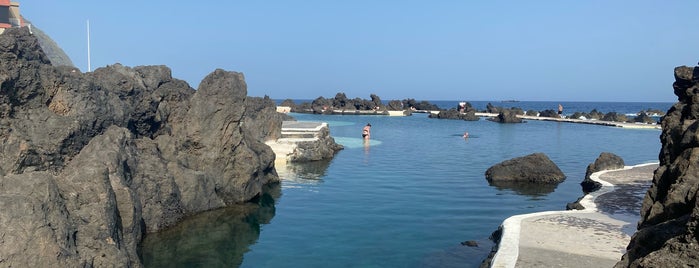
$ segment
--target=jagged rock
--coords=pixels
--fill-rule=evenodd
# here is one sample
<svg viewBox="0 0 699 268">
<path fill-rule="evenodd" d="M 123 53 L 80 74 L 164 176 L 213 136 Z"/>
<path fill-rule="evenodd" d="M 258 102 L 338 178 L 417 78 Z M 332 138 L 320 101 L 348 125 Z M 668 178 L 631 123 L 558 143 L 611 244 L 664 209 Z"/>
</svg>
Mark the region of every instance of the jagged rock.
<svg viewBox="0 0 699 268">
<path fill-rule="evenodd" d="M 371 108 L 372 109 L 382 109 L 384 105 L 383 104 L 379 96 L 375 94 L 370 94 L 371 102 L 373 104 Z"/>
<path fill-rule="evenodd" d="M 493 105 L 490 103 L 489 102 L 486 106 L 486 113 L 500 113 L 503 109 L 502 107 L 498 107 Z"/>
<path fill-rule="evenodd" d="M 590 177 L 591 174 L 599 171 L 617 169 L 623 168 L 625 165 L 624 160 L 620 157 L 612 153 L 606 152 L 602 152 L 595 161 L 587 166 L 585 177 L 581 184 L 584 193 L 588 193 L 593 192 L 597 190 L 601 187 L 600 183 L 593 180 Z"/>
<path fill-rule="evenodd" d="M 620 114 L 615 112 L 609 112 L 602 117 L 601 120 L 605 121 L 618 122 L 625 122 L 629 119 L 624 114 Z"/>
<path fill-rule="evenodd" d="M 404 111 L 404 115 L 412 115 L 411 109 L 420 110 L 429 110 L 433 111 L 440 110 L 437 106 L 425 101 L 418 102 L 413 99 L 409 99 L 401 101 L 395 100 L 388 101 L 388 105 L 384 105 L 379 96 L 371 93 L 369 100 L 359 98 L 349 99 L 344 93 L 340 92 L 333 98 L 327 99 L 321 96 L 309 103 L 294 104 L 292 100 L 285 100 L 280 106 L 287 106 L 291 107 L 291 112 L 304 113 L 329 114 L 335 113 L 340 114 L 372 114 L 380 114 L 389 115 L 388 111 Z"/>
<path fill-rule="evenodd" d="M 280 106 L 284 106 L 289 107 L 292 109 L 292 113 L 296 106 L 297 106 L 295 102 L 291 99 L 286 99 L 280 103 Z"/>
<path fill-rule="evenodd" d="M 333 100 L 331 99 L 327 99 L 321 96 L 321 97 L 316 98 L 311 104 L 311 106 L 313 113 L 318 114 L 328 114 L 332 113 L 333 106 L 332 108 Z"/>
<path fill-rule="evenodd" d="M 487 119 L 494 122 L 503 123 L 520 123 L 524 122 L 522 119 L 517 116 L 518 110 L 502 109 L 501 110 L 497 117 L 494 117 Z"/>
<path fill-rule="evenodd" d="M 315 99 L 310 105 L 306 103 L 297 106 L 296 109 L 292 109 L 293 112 L 307 113 L 310 112 L 318 114 L 331 114 L 336 110 L 340 110 L 344 113 L 354 111 L 373 111 L 376 113 L 383 113 L 387 108 L 382 103 L 380 98 L 376 94 L 371 94 L 371 100 L 364 100 L 359 98 L 351 99 L 353 100 L 348 99 L 344 93 L 337 93 L 335 98 L 327 99 L 321 96 Z"/>
<path fill-rule="evenodd" d="M 349 107 L 347 106 L 352 106 L 353 109 L 354 107 L 355 106 L 351 104 L 350 100 L 346 97 L 345 93 L 337 93 L 334 99 L 333 100 L 333 107 L 336 107 L 340 109 L 345 109 Z"/>
<path fill-rule="evenodd" d="M 293 154 L 289 155 L 288 161 L 293 162 L 302 162 L 315 161 L 332 158 L 336 152 L 345 148 L 341 145 L 336 143 L 330 135 L 328 127 L 323 127 L 315 136 L 319 139 L 315 141 L 307 141 L 296 143 L 297 147 Z"/>
<path fill-rule="evenodd" d="M 401 102 L 397 100 L 390 100 L 388 104 L 388 110 L 396 111 L 400 111 L 404 110 L 402 102 Z"/>
<path fill-rule="evenodd" d="M 267 96 L 261 97 L 247 97 L 245 101 L 246 113 L 244 125 L 248 127 L 244 128 L 254 139 L 264 141 L 281 138 L 281 126 L 278 122 L 289 120 L 294 120 L 291 116 L 281 113 L 276 112 L 276 106 L 274 101 Z"/>
<path fill-rule="evenodd" d="M 634 122 L 650 124 L 658 123 L 655 120 L 649 116 L 646 112 L 641 112 L 634 118 Z"/>
<path fill-rule="evenodd" d="M 644 199 L 641 210 L 641 218 L 638 224 L 638 230 L 633 236 L 622 259 L 614 267 L 694 267 L 699 266 L 699 189 L 699 120 L 699 67 L 680 66 L 674 69 L 675 81 L 672 87 L 679 100 L 668 111 L 661 121 L 662 131 L 660 138 L 662 145 L 659 156 L 660 164 L 654 175 L 653 182 Z"/>
<path fill-rule="evenodd" d="M 0 181 L 0 220 L 0 266 L 37 267 L 141 267 L 136 251 L 143 235 L 171 226 L 186 216 L 250 200 L 263 194 L 263 186 L 279 182 L 274 167 L 274 154 L 260 137 L 275 136 L 281 123 L 267 98 L 248 110 L 247 89 L 242 74 L 217 69 L 203 79 L 196 91 L 185 82 L 171 77 L 170 69 L 164 66 L 146 66 L 131 68 L 116 64 L 84 74 L 71 67 L 53 67 L 40 48 L 35 37 L 24 28 L 11 28 L 0 35 Z"/>
<path fill-rule="evenodd" d="M 432 111 L 440 111 L 444 109 L 441 109 L 437 106 L 429 102 L 424 100 L 419 102 L 414 99 L 404 99 L 403 101 L 402 99 L 403 105 L 403 106 L 409 108 L 407 109 L 413 108 L 417 110 Z"/>
<path fill-rule="evenodd" d="M 545 117 L 558 118 L 560 117 L 557 112 L 551 109 L 549 109 L 539 112 L 539 116 L 541 117 Z"/>
<path fill-rule="evenodd" d="M 430 118 L 445 119 L 458 119 L 468 121 L 477 121 L 481 119 L 479 117 L 475 115 L 475 110 L 472 109 L 467 111 L 463 113 L 460 112 L 455 109 L 452 109 L 448 110 L 443 110 L 436 114 L 431 113 L 427 116 Z"/>
<path fill-rule="evenodd" d="M 586 115 L 586 118 L 589 119 L 594 119 L 599 120 L 603 118 L 604 116 L 604 114 L 600 112 L 595 109 L 592 109 L 589 114 Z"/>
<path fill-rule="evenodd" d="M 544 153 L 536 153 L 507 160 L 490 167 L 485 173 L 486 179 L 490 182 L 518 182 L 545 183 L 549 184 L 562 182 L 566 177 L 563 173 Z"/>
</svg>

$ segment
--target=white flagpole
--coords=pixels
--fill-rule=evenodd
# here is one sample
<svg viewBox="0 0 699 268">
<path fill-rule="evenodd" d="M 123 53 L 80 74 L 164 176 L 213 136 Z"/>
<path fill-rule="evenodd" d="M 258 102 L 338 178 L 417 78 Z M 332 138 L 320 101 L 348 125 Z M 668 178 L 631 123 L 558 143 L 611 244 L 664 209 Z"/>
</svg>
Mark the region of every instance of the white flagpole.
<svg viewBox="0 0 699 268">
<path fill-rule="evenodd" d="M 91 72 L 90 53 L 90 29 L 89 20 L 87 20 L 87 58 L 88 68 L 88 72 Z"/>
</svg>

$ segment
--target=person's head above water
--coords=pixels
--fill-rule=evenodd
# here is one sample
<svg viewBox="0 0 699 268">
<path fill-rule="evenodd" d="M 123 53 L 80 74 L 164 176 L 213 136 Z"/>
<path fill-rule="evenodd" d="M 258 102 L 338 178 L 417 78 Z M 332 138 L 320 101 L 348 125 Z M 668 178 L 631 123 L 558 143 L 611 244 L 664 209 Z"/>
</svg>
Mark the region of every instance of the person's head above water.
<svg viewBox="0 0 699 268">
<path fill-rule="evenodd" d="M 367 126 L 371 127 L 371 124 L 370 123 L 367 123 L 366 127 Z"/>
</svg>

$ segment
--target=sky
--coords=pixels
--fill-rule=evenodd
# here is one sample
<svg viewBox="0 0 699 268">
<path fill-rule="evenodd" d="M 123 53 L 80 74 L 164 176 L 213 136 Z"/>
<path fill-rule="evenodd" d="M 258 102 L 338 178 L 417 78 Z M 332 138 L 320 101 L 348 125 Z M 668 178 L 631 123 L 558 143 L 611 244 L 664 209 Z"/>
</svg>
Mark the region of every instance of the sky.
<svg viewBox="0 0 699 268">
<path fill-rule="evenodd" d="M 146 65 L 165 65 L 171 68 L 173 77 L 187 81 L 195 89 L 205 76 L 219 68 L 244 73 L 249 96 L 268 96 L 274 99 L 314 99 L 321 96 L 331 98 L 341 91 L 351 98 L 369 99 L 371 93 L 385 100 L 395 99 L 491 101 L 506 100 L 537 101 L 596 101 L 673 102 L 677 100 L 672 88 L 674 68 L 681 65 L 695 66 L 699 60 L 699 0 L 656 1 L 645 0 L 629 1 L 588 0 L 582 1 L 541 0 L 525 1 L 379 1 L 375 0 L 329 1 L 312 0 L 308 1 L 163 1 L 19 0 L 21 14 L 58 43 L 81 71 L 88 72 L 87 20 L 90 26 L 90 65 L 92 70 L 118 63 L 131 67 Z"/>
</svg>

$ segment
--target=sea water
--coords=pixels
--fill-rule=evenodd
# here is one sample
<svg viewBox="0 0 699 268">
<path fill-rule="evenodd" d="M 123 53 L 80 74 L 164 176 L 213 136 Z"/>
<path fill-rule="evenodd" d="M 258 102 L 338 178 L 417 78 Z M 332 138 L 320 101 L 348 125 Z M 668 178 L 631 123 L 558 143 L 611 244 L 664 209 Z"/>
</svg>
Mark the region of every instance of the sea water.
<svg viewBox="0 0 699 268">
<path fill-rule="evenodd" d="M 586 167 L 604 151 L 620 155 L 628 165 L 658 161 L 660 130 L 648 129 L 631 129 L 603 126 L 530 120 L 522 124 L 500 124 L 485 120 L 471 121 L 431 119 L 424 114 L 402 117 L 359 115 L 328 115 L 292 114 L 298 121 L 328 121 L 332 137 L 345 146 L 332 160 L 309 164 L 289 165 L 279 172 L 282 177 L 280 192 L 263 211 L 220 213 L 204 220 L 185 222 L 183 231 L 162 236 L 148 236 L 142 250 L 143 260 L 147 267 L 235 266 L 246 267 L 477 267 L 493 246 L 488 237 L 507 217 L 518 214 L 550 210 L 564 210 L 566 203 L 574 201 L 583 194 L 579 184 L 583 179 Z M 558 185 L 542 186 L 490 185 L 483 174 L 489 167 L 502 161 L 538 152 L 545 153 L 568 177 Z M 594 109 L 604 112 L 634 113 L 646 109 L 668 110 L 670 103 L 578 103 L 584 113 Z M 520 102 L 506 105 L 522 107 L 533 104 L 535 110 L 557 109 L 557 102 L 535 104 Z M 368 123 L 372 124 L 371 139 L 366 144 L 361 138 L 361 128 Z M 461 241 L 476 240 L 478 247 L 462 246 Z M 563 103 L 564 107 L 575 107 L 574 103 Z M 466 130 L 470 135 L 466 140 L 462 136 Z"/>
</svg>

